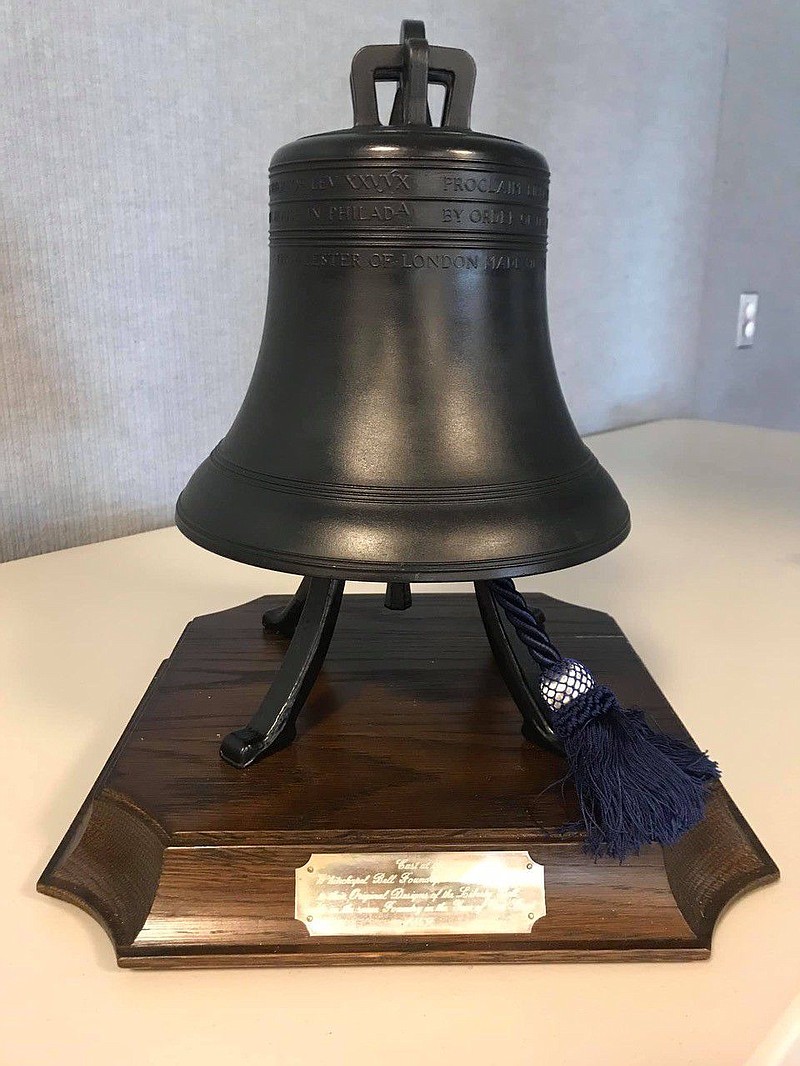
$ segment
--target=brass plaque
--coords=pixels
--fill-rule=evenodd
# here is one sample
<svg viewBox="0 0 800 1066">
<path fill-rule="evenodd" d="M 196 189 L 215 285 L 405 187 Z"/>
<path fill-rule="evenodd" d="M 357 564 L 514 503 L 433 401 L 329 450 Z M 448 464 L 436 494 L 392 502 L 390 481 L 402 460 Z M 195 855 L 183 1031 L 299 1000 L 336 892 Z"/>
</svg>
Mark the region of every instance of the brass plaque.
<svg viewBox="0 0 800 1066">
<path fill-rule="evenodd" d="M 496 933 L 529 933 L 534 922 L 546 914 L 543 866 L 534 862 L 526 851 L 430 852 L 313 854 L 306 865 L 296 869 L 295 898 L 295 918 L 304 923 L 311 935 L 438 935 Z"/>
</svg>

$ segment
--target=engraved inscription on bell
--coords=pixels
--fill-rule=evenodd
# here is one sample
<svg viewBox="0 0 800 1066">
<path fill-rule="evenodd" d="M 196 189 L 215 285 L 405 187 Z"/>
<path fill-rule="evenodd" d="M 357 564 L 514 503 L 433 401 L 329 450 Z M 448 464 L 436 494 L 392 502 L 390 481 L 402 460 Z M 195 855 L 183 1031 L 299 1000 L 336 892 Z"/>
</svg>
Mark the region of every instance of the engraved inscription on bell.
<svg viewBox="0 0 800 1066">
<path fill-rule="evenodd" d="M 311 935 L 425 935 L 499 933 L 530 933 L 533 923 L 546 914 L 543 866 L 534 862 L 526 851 L 471 851 L 467 852 L 425 852 L 314 854 L 296 873 L 295 918 L 304 923 Z"/>
</svg>

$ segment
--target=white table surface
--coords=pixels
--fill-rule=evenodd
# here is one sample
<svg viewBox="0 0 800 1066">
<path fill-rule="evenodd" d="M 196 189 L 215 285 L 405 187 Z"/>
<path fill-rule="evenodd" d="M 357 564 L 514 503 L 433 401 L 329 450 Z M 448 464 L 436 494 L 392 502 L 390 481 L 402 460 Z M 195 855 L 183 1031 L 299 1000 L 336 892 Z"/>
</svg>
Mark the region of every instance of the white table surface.
<svg viewBox="0 0 800 1066">
<path fill-rule="evenodd" d="M 441 1063 L 763 1064 L 796 1061 L 780 1051 L 796 1038 L 800 1006 L 800 809 L 797 784 L 800 723 L 800 435 L 698 422 L 653 423 L 595 437 L 590 443 L 631 504 L 634 526 L 629 540 L 608 557 L 520 585 L 611 612 L 698 741 L 720 761 L 728 790 L 782 870 L 782 880 L 734 903 L 717 925 L 710 962 L 673 963 L 136 972 L 117 970 L 111 945 L 97 923 L 73 906 L 35 894 L 34 883 L 67 828 L 155 670 L 191 617 L 295 586 L 295 579 L 220 559 L 187 542 L 172 528 L 9 563 L 0 568 L 0 676 L 4 753 L 0 778 L 0 909 L 3 989 L 0 993 L 0 1064 L 308 1063 L 383 1066 Z"/>
</svg>

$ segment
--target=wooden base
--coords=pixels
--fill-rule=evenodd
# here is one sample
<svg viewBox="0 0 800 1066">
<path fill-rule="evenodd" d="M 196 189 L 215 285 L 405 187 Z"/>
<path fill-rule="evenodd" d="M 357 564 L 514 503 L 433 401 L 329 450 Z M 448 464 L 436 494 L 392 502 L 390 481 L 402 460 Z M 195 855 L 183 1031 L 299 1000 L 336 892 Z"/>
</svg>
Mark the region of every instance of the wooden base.
<svg viewBox="0 0 800 1066">
<path fill-rule="evenodd" d="M 521 738 L 519 715 L 493 663 L 473 595 L 419 594 L 408 612 L 385 611 L 381 595 L 346 595 L 325 666 L 301 715 L 296 743 L 246 770 L 233 769 L 218 757 L 219 739 L 248 720 L 272 680 L 287 645 L 286 638 L 261 630 L 261 615 L 280 601 L 273 596 L 190 622 L 172 654 L 161 667 L 89 796 L 39 881 L 38 889 L 87 909 L 109 932 L 122 967 L 163 967 L 284 964 L 495 962 L 593 959 L 695 959 L 707 957 L 716 918 L 733 897 L 778 877 L 778 870 L 721 786 L 713 789 L 705 821 L 669 850 L 653 846 L 624 864 L 588 859 L 577 836 L 561 831 L 577 815 L 572 788 L 562 785 L 564 762 Z M 547 913 L 526 934 L 314 937 L 294 917 L 294 872 L 315 852 L 439 851 L 526 849 L 545 869 Z M 534 595 L 529 601 L 545 611 L 553 641 L 616 690 L 623 703 L 640 705 L 663 728 L 685 735 L 684 728 L 610 616 Z"/>
</svg>

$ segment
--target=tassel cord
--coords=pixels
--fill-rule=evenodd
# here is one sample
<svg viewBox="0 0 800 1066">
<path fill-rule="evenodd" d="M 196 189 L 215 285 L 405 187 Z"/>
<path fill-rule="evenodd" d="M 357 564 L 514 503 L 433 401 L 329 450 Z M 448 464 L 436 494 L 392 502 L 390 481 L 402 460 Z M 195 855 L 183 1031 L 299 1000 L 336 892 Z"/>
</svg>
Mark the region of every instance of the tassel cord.
<svg viewBox="0 0 800 1066">
<path fill-rule="evenodd" d="M 499 579 L 491 581 L 491 588 L 494 599 L 501 607 L 512 624 L 520 639 L 540 668 L 554 666 L 562 661 L 563 657 L 550 639 L 542 625 L 538 623 L 523 597 L 516 589 L 511 579 Z"/>
</svg>

